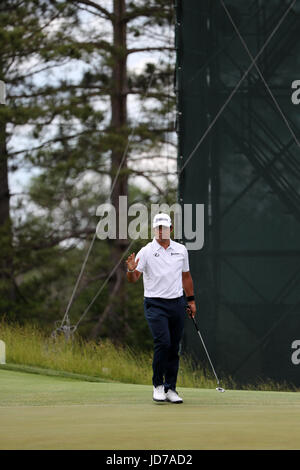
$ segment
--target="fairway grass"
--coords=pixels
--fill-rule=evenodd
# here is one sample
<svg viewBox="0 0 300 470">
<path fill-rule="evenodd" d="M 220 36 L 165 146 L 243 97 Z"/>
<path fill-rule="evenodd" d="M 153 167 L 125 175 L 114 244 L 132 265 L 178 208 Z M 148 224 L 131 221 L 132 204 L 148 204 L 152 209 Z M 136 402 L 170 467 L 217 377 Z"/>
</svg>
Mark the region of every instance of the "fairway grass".
<svg viewBox="0 0 300 470">
<path fill-rule="evenodd" d="M 300 449 L 300 429 L 299 425 L 300 403 L 300 393 L 286 392 L 248 391 L 228 390 L 223 394 L 207 389 L 178 388 L 184 400 L 184 404 L 176 405 L 168 403 L 157 404 L 152 401 L 152 386 L 120 383 L 90 382 L 55 376 L 47 376 L 0 369 L 0 449 L 105 449 L 109 450 L 146 449 L 157 450 L 228 449 L 268 449 L 273 450 Z"/>
</svg>

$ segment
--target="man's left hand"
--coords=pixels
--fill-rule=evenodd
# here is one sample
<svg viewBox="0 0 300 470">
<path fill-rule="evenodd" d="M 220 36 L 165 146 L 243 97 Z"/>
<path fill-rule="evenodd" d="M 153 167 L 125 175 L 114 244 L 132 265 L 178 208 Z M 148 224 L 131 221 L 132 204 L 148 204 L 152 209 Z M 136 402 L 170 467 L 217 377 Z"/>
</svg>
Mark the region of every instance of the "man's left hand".
<svg viewBox="0 0 300 470">
<path fill-rule="evenodd" d="M 193 318 L 195 317 L 196 313 L 196 306 L 195 301 L 192 301 L 188 302 L 188 315 Z"/>
</svg>

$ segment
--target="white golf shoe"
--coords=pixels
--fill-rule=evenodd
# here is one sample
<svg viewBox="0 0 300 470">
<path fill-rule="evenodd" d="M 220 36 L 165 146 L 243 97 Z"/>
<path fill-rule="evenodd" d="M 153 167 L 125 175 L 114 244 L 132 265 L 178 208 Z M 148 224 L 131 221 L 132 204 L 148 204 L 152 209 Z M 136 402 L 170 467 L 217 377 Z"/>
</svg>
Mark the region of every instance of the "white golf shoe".
<svg viewBox="0 0 300 470">
<path fill-rule="evenodd" d="M 159 402 L 165 402 L 166 400 L 166 394 L 164 390 L 164 386 L 162 385 L 160 385 L 156 387 L 153 387 L 153 400 Z"/>
<path fill-rule="evenodd" d="M 172 403 L 178 403 L 176 404 L 183 403 L 183 401 L 181 397 L 180 397 L 176 391 L 169 389 L 167 393 L 166 394 L 166 400 Z"/>
</svg>

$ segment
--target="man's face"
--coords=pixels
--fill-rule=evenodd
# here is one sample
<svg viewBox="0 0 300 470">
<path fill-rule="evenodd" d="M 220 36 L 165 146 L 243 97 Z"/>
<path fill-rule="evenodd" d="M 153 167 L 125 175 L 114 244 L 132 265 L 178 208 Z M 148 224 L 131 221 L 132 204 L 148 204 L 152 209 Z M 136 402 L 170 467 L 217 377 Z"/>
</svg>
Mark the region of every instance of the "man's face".
<svg viewBox="0 0 300 470">
<path fill-rule="evenodd" d="M 155 228 L 154 229 L 155 238 L 161 241 L 170 239 L 170 234 L 172 229 L 172 225 L 171 227 L 166 227 L 161 225 Z"/>
</svg>

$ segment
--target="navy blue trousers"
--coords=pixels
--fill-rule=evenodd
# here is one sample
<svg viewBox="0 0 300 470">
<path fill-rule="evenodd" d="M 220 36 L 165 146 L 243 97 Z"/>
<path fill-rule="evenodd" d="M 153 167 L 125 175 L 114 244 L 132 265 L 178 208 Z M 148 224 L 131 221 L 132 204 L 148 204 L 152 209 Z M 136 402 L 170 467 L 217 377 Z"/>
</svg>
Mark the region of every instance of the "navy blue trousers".
<svg viewBox="0 0 300 470">
<path fill-rule="evenodd" d="M 147 297 L 144 298 L 144 308 L 145 316 L 154 340 L 154 353 L 152 366 L 153 368 L 153 376 L 152 381 L 154 386 L 164 385 L 166 391 L 169 389 L 176 390 L 176 385 L 179 366 L 179 348 L 183 333 L 185 314 L 185 308 L 186 302 L 184 296 L 174 299 L 153 298 Z"/>
</svg>

